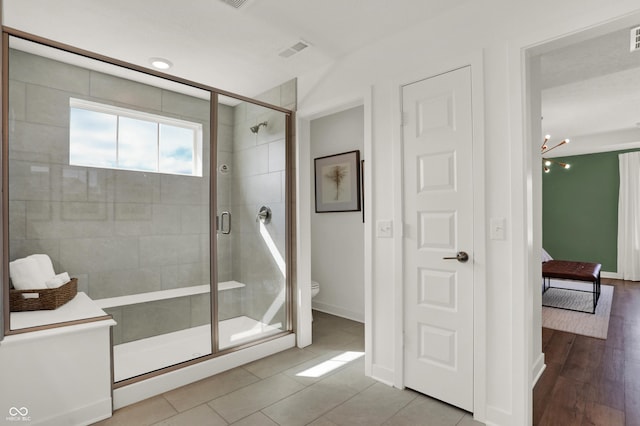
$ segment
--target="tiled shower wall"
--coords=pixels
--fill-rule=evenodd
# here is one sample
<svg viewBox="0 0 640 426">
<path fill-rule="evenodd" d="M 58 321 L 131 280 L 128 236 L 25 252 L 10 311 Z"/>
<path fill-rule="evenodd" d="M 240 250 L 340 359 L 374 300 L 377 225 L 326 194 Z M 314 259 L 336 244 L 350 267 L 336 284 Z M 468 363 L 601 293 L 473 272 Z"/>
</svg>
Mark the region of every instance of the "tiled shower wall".
<svg viewBox="0 0 640 426">
<path fill-rule="evenodd" d="M 50 255 L 57 273 L 66 271 L 79 280 L 79 289 L 94 299 L 98 299 L 209 283 L 209 162 L 204 162 L 203 177 L 197 177 L 69 166 L 69 98 L 74 97 L 203 123 L 203 158 L 209 158 L 209 101 L 127 80 L 18 51 L 10 52 L 9 164 L 10 260 L 37 253 Z M 111 311 L 119 325 L 115 332 L 116 342 L 132 340 L 209 322 L 209 296 L 203 295 L 115 309 Z"/>
<path fill-rule="evenodd" d="M 218 166 L 217 177 L 217 212 L 218 218 L 224 211 L 231 212 L 232 208 L 233 135 L 234 129 L 234 108 L 228 105 L 218 104 L 218 138 L 217 161 Z M 217 254 L 218 282 L 222 282 L 234 280 L 233 273 L 233 245 L 236 221 L 234 216 L 232 222 L 232 230 L 230 234 L 217 233 Z M 235 288 L 235 289 L 218 292 L 218 320 L 220 321 L 244 315 L 245 307 L 245 288 Z M 227 165 L 227 172 L 220 172 L 220 166 Z"/>
<path fill-rule="evenodd" d="M 219 217 L 222 212 L 231 210 L 232 190 L 233 152 L 234 116 L 234 108 L 231 106 L 220 104 L 218 106 L 217 162 L 218 166 L 217 177 L 217 214 Z M 218 233 L 217 238 L 218 260 L 217 264 L 218 270 L 218 282 L 233 281 L 232 234 L 226 234 Z M 228 166 L 227 172 L 220 172 L 219 170 L 222 165 Z M 232 223 L 235 225 L 235 217 Z"/>
<path fill-rule="evenodd" d="M 234 229 L 232 253 L 233 263 L 232 273 L 233 279 L 245 284 L 244 301 L 245 316 L 272 324 L 279 323 L 284 326 L 285 316 L 284 298 L 285 277 L 276 260 L 279 256 L 285 261 L 285 117 L 283 113 L 247 103 L 241 103 L 234 108 L 232 205 L 237 225 Z M 258 97 L 260 100 L 294 110 L 296 106 L 296 81 L 292 80 Z M 264 205 L 272 209 L 271 222 L 265 226 L 262 232 L 256 218 L 259 208 Z M 250 127 L 267 120 L 267 126 L 262 126 L 257 134 L 251 132 Z M 270 241 L 277 249 L 269 248 Z"/>
</svg>

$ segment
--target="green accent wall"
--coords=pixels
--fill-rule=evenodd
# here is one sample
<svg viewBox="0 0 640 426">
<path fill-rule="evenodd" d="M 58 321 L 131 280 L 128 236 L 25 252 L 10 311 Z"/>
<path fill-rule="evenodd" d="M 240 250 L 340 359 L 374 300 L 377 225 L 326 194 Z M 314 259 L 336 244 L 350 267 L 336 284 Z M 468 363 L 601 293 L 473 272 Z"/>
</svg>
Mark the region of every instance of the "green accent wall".
<svg viewBox="0 0 640 426">
<path fill-rule="evenodd" d="M 631 151 L 627 150 L 557 158 L 555 160 L 569 163 L 571 167 L 567 170 L 553 163 L 550 173 L 543 173 L 543 246 L 553 258 L 558 259 L 602 263 L 602 271 L 617 272 L 617 231 L 618 209 L 619 173 L 618 154 Z"/>
</svg>

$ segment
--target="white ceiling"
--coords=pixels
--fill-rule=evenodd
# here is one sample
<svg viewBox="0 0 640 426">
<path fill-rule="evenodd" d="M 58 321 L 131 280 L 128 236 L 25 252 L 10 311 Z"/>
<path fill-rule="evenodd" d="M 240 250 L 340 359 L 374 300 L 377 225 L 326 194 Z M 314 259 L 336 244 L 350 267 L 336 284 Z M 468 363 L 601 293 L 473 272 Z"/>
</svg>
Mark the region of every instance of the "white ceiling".
<svg viewBox="0 0 640 426">
<path fill-rule="evenodd" d="M 565 46 L 540 55 L 542 98 L 542 133 L 552 135 L 551 146 L 567 137 L 572 140 L 571 144 L 554 151 L 552 156 L 559 156 L 640 147 L 640 51 L 630 52 L 630 39 L 629 26 L 606 34 Z"/>
<path fill-rule="evenodd" d="M 295 77 L 327 67 L 340 58 L 367 44 L 432 18 L 468 0 L 250 0 L 238 10 L 218 0 L 66 0 L 62 1 L 40 0 L 4 0 L 4 25 L 149 68 L 149 57 L 168 58 L 175 65 L 167 73 L 246 96 L 254 96 Z M 300 40 L 308 42 L 312 46 L 286 60 L 277 54 Z"/>
<path fill-rule="evenodd" d="M 175 64 L 168 73 L 242 95 L 252 97 L 293 78 L 330 67 L 334 62 L 365 45 L 426 21 L 455 8 L 468 0 L 251 0 L 238 10 L 218 0 L 28 0 L 4 0 L 3 19 L 4 25 L 146 67 L 151 57 L 165 57 Z M 640 51 L 629 53 L 629 26 L 602 35 L 581 37 L 579 42 L 561 43 L 559 47 L 541 54 L 543 134 L 551 134 L 554 142 L 571 137 L 572 143 L 553 152 L 562 155 L 624 148 L 634 143 L 640 146 L 640 83 Z M 278 53 L 301 39 L 312 46 L 289 58 L 281 58 Z"/>
</svg>

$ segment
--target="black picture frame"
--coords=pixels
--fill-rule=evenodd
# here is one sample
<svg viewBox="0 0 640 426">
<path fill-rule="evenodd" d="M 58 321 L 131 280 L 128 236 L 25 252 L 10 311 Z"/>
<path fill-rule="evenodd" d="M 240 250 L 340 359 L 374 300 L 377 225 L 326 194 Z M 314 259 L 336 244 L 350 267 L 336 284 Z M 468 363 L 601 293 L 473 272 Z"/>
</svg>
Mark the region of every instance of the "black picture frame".
<svg viewBox="0 0 640 426">
<path fill-rule="evenodd" d="M 360 150 L 356 150 L 317 158 L 314 161 L 315 187 L 315 213 L 348 212 L 361 210 L 361 175 Z"/>
</svg>

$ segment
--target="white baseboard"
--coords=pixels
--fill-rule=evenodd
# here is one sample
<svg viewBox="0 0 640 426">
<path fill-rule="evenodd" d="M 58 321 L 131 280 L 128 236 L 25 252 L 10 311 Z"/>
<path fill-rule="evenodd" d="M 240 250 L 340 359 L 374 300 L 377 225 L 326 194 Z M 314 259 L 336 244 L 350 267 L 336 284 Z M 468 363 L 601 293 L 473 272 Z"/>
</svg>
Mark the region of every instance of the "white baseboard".
<svg viewBox="0 0 640 426">
<path fill-rule="evenodd" d="M 112 402 L 111 398 L 107 398 L 86 406 L 81 407 L 56 415 L 46 418 L 38 418 L 34 416 L 30 417 L 24 424 L 35 425 L 90 425 L 110 417 L 112 412 Z M 14 424 L 23 424 L 24 420 L 16 423 Z"/>
<path fill-rule="evenodd" d="M 618 279 L 622 279 L 622 275 L 621 274 L 617 272 L 613 272 L 601 271 L 601 278 Z"/>
<path fill-rule="evenodd" d="M 506 411 L 496 407 L 491 406 L 487 406 L 486 415 L 486 419 L 485 424 L 488 426 L 503 426 L 510 425 L 514 424 L 513 419 L 513 414 Z"/>
<path fill-rule="evenodd" d="M 338 306 L 315 301 L 312 301 L 312 309 L 318 310 L 318 311 L 338 316 L 359 322 L 364 323 L 364 313 L 352 311 Z"/>
<path fill-rule="evenodd" d="M 539 379 L 546 368 L 545 361 L 544 363 L 545 358 L 544 353 L 541 353 L 534 364 L 532 370 L 532 375 L 533 379 L 532 384 L 532 389 L 536 384 Z"/>
<path fill-rule="evenodd" d="M 389 386 L 394 386 L 394 371 L 386 367 L 374 364 L 372 367 L 372 373 L 371 377 L 378 381 L 379 381 Z"/>
</svg>

